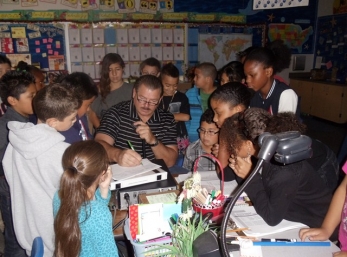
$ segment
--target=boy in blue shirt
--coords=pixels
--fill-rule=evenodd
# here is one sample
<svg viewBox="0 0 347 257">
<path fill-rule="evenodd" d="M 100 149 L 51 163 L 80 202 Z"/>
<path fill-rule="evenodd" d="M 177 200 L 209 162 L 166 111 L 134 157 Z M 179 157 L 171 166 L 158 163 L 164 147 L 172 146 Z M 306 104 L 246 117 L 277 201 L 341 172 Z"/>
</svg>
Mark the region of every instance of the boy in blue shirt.
<svg viewBox="0 0 347 257">
<path fill-rule="evenodd" d="M 190 142 L 193 142 L 200 138 L 197 132 L 201 115 L 205 112 L 208 107 L 208 100 L 210 95 L 216 88 L 214 84 L 217 75 L 217 71 L 215 66 L 211 63 L 206 62 L 200 64 L 196 66 L 194 73 L 195 73 L 194 80 L 195 85 L 185 93 L 189 100 L 191 120 L 186 122 L 186 125 L 188 132 Z"/>
<path fill-rule="evenodd" d="M 65 138 L 65 142 L 72 144 L 73 143 L 90 139 L 94 139 L 89 129 L 87 116 L 86 114 L 89 110 L 90 106 L 98 95 L 97 87 L 91 77 L 86 74 L 82 72 L 75 72 L 62 79 L 60 84 L 73 92 L 76 98 L 80 98 L 82 101 L 82 105 L 77 111 L 76 121 L 71 128 L 65 131 L 59 131 Z"/>
<path fill-rule="evenodd" d="M 7 125 L 8 121 L 29 122 L 29 115 L 33 114 L 32 100 L 36 93 L 34 78 L 31 74 L 26 72 L 9 71 L 0 78 L 0 94 L 2 102 L 7 106 L 7 111 L 0 119 L 0 161 L 1 159 L 0 168 L 0 183 L 1 211 L 5 227 L 5 250 L 4 252 L 5 256 L 26 256 L 25 251 L 18 243 L 16 237 L 13 226 L 11 206 L 10 190 L 5 177 L 2 161 L 7 146 L 9 142 L 8 139 L 8 130 Z"/>
</svg>

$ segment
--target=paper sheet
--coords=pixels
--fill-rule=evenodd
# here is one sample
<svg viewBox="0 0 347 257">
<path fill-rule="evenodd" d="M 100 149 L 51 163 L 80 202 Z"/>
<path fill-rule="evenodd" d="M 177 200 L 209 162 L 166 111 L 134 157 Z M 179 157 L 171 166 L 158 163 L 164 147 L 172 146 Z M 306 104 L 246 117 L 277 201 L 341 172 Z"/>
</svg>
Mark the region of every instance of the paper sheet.
<svg viewBox="0 0 347 257">
<path fill-rule="evenodd" d="M 105 48 L 103 47 L 94 47 L 94 61 L 98 62 L 102 61 L 102 60 L 105 55 Z"/>
<path fill-rule="evenodd" d="M 93 43 L 96 44 L 103 44 L 104 42 L 104 29 L 98 28 L 94 28 L 93 31 Z"/>
<path fill-rule="evenodd" d="M 173 29 L 173 35 L 174 43 L 178 43 L 179 45 L 179 43 L 183 44 L 184 42 L 184 31 L 181 27 L 180 29 Z"/>
<path fill-rule="evenodd" d="M 146 197 L 149 203 L 149 204 L 158 203 L 172 203 L 176 202 L 177 198 L 177 196 L 175 192 L 171 192 L 171 193 L 162 194 L 152 195 L 147 195 Z"/>
<path fill-rule="evenodd" d="M 140 43 L 140 29 L 136 28 L 131 28 L 128 30 L 129 38 L 129 43 Z"/>
<path fill-rule="evenodd" d="M 140 49 L 141 56 L 139 57 L 141 57 L 141 61 L 145 60 L 150 57 L 151 57 L 151 50 L 150 46 L 141 46 Z"/>
<path fill-rule="evenodd" d="M 152 38 L 152 43 L 158 44 L 162 43 L 162 30 L 159 28 L 152 28 L 151 32 Z"/>
<path fill-rule="evenodd" d="M 162 43 L 172 43 L 173 41 L 173 33 L 172 29 L 162 29 Z"/>
<path fill-rule="evenodd" d="M 94 51 L 93 47 L 83 47 L 82 50 L 82 58 L 83 62 L 93 62 L 94 60 Z"/>
<path fill-rule="evenodd" d="M 165 46 L 161 49 L 163 50 L 163 60 L 166 61 L 170 61 L 174 59 L 173 56 L 173 47 L 171 46 Z"/>
<path fill-rule="evenodd" d="M 128 30 L 126 29 L 117 29 L 116 35 L 117 43 L 120 44 L 127 44 L 128 42 Z"/>
<path fill-rule="evenodd" d="M 81 43 L 84 44 L 92 44 L 92 29 L 87 28 L 83 28 L 82 30 L 81 28 Z"/>
<path fill-rule="evenodd" d="M 143 159 L 142 161 L 142 165 L 141 165 L 134 167 L 124 167 L 117 164 L 111 165 L 112 172 L 112 176 L 114 180 L 119 181 L 131 178 L 135 176 L 137 176 L 143 173 L 154 170 L 161 167 L 160 165 L 155 164 L 151 162 L 147 159 Z"/>
<path fill-rule="evenodd" d="M 87 74 L 93 79 L 95 79 L 95 68 L 94 64 L 84 64 L 83 67 L 83 72 Z"/>
<path fill-rule="evenodd" d="M 134 46 L 134 45 L 129 47 L 129 60 L 132 61 L 140 61 L 140 47 L 138 46 Z"/>
<path fill-rule="evenodd" d="M 241 228 L 249 228 L 249 230 L 244 230 L 243 233 L 248 236 L 260 237 L 296 228 L 307 227 L 301 223 L 288 221 L 283 219 L 278 225 L 274 226 L 270 226 L 265 222 L 261 216 L 257 214 L 253 206 L 248 206 L 242 205 L 240 206 L 235 206 L 230 216 L 237 226 Z"/>
<path fill-rule="evenodd" d="M 140 33 L 140 39 L 141 43 L 145 43 L 147 44 L 151 43 L 151 29 L 147 28 L 141 28 Z"/>
<path fill-rule="evenodd" d="M 160 46 L 152 46 L 152 57 L 156 58 L 157 60 L 161 61 L 163 60 L 162 55 L 163 51 L 162 53 L 162 47 Z"/>
<path fill-rule="evenodd" d="M 128 47 L 126 44 L 125 46 L 121 45 L 123 46 L 118 46 L 118 54 L 122 57 L 123 61 L 129 61 L 129 54 Z"/>
<path fill-rule="evenodd" d="M 140 76 L 139 68 L 139 64 L 137 63 L 132 63 L 128 66 L 130 66 L 129 69 L 130 67 L 130 72 L 131 76 L 138 77 Z"/>
<path fill-rule="evenodd" d="M 81 62 L 82 60 L 82 49 L 79 47 L 75 48 L 70 48 L 70 56 L 71 62 Z"/>
</svg>

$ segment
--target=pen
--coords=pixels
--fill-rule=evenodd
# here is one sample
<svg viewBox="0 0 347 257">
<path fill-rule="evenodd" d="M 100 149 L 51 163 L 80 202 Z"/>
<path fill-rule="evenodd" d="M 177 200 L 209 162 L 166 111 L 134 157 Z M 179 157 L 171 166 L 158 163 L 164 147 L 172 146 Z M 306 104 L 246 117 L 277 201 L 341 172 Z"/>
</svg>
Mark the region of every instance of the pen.
<svg viewBox="0 0 347 257">
<path fill-rule="evenodd" d="M 254 241 L 253 244 L 253 246 L 330 246 L 330 242 L 322 242 L 318 241 L 310 242 L 270 242 Z M 242 242 L 240 241 L 229 241 L 231 242 L 227 242 L 227 244 L 239 244 Z"/>
<path fill-rule="evenodd" d="M 297 242 L 297 239 L 262 239 L 259 241 L 264 242 Z"/>
<path fill-rule="evenodd" d="M 128 140 L 127 142 L 131 150 L 135 151 L 135 150 L 131 142 Z M 143 165 L 142 161 L 141 160 L 141 165 Z"/>
<path fill-rule="evenodd" d="M 131 149 L 131 150 L 135 151 L 134 147 L 133 146 L 129 140 L 127 142 L 129 146 Z"/>
</svg>

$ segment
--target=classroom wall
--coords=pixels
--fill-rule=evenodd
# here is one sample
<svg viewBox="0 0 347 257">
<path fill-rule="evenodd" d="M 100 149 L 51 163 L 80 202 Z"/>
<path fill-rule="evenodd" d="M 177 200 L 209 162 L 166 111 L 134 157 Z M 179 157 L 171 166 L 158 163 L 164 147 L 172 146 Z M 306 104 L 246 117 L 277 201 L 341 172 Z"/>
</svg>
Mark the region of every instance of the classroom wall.
<svg viewBox="0 0 347 257">
<path fill-rule="evenodd" d="M 294 31 L 300 33 L 310 28 L 315 29 L 316 14 L 317 6 L 320 11 L 332 11 L 332 7 L 328 7 L 333 3 L 325 3 L 333 1 L 319 0 L 309 0 L 309 6 L 303 7 L 285 8 L 262 10 L 252 10 L 253 0 L 244 0 L 246 1 L 232 0 L 228 1 L 222 0 L 217 0 L 213 1 L 207 0 L 174 0 L 174 12 L 180 12 L 199 13 L 203 14 L 207 13 L 239 15 L 246 17 L 246 23 L 252 24 L 261 23 L 266 23 L 267 26 L 273 26 L 272 32 L 282 25 L 287 26 L 286 29 L 281 28 L 281 32 L 276 35 L 281 38 L 288 31 Z M 23 2 L 25 0 L 14 0 L 12 1 L 0 1 L 0 7 L 1 11 L 6 10 L 17 10 L 15 9 L 29 10 L 33 9 L 40 10 L 44 3 L 44 10 L 55 9 L 72 9 L 67 6 L 68 0 L 60 1 L 53 0 L 51 1 L 37 1 L 38 6 L 20 6 L 19 2 Z M 313 59 L 314 37 L 311 30 L 310 34 L 304 42 L 309 47 L 292 48 L 293 56 L 297 55 L 306 56 L 306 63 L 304 72 L 310 71 L 313 66 Z M 287 80 L 288 74 L 292 71 L 292 66 L 280 74 Z M 266 37 L 273 41 L 275 35 L 271 35 L 271 29 Z M 198 24 L 212 24 L 203 20 Z M 81 7 L 79 6 L 76 12 L 81 11 Z M 295 42 L 288 42 L 288 44 L 295 44 Z M 99 3 L 101 0 L 93 1 Z M 12 4 L 4 4 L 5 2 Z M 16 7 L 14 3 L 18 3 Z M 218 26 L 219 23 L 214 24 Z M 132 17 L 131 15 L 126 17 Z"/>
<path fill-rule="evenodd" d="M 324 16 L 333 15 L 333 7 L 334 1 L 332 0 L 326 1 L 328 0 L 318 0 L 317 7 L 317 18 L 320 17 Z M 292 65 L 291 64 L 290 68 L 285 70 L 279 74 L 281 76 L 286 79 L 287 77 L 289 81 L 290 81 L 288 77 L 290 72 L 299 72 L 297 73 L 304 72 L 310 72 L 310 70 L 314 68 L 314 54 L 307 54 L 306 57 L 306 61 L 305 70 L 303 71 L 293 71 Z M 296 57 L 295 53 L 292 57 L 292 61 L 295 55 Z"/>
</svg>

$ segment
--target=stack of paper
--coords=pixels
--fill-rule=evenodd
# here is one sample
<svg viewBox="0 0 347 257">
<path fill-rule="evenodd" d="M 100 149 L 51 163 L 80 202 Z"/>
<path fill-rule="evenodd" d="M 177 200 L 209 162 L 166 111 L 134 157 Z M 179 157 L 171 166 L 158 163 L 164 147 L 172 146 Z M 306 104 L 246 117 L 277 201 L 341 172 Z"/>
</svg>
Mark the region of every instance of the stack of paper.
<svg viewBox="0 0 347 257">
<path fill-rule="evenodd" d="M 111 165 L 112 175 L 113 179 L 119 181 L 129 179 L 131 178 L 156 169 L 162 167 L 159 165 L 155 164 L 151 162 L 147 159 L 142 159 L 142 164 L 135 167 L 124 167 L 117 164 Z"/>
<path fill-rule="evenodd" d="M 112 175 L 113 181 L 111 181 L 110 188 L 112 190 L 120 189 L 122 188 L 135 186 L 167 179 L 167 172 L 160 168 L 161 166 L 151 162 L 147 159 L 143 159 L 141 165 L 134 167 L 124 167 L 117 164 L 111 165 Z"/>
<path fill-rule="evenodd" d="M 274 226 L 270 226 L 265 222 L 261 216 L 257 214 L 254 207 L 252 206 L 240 205 L 242 206 L 235 206 L 230 216 L 231 219 L 236 223 L 237 227 L 242 228 L 247 228 L 249 229 L 242 232 L 247 236 L 260 237 L 285 231 L 297 228 L 308 227 L 301 223 L 294 222 L 285 220 L 282 220 L 278 225 Z"/>
</svg>

